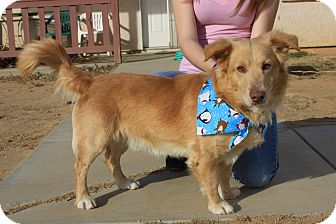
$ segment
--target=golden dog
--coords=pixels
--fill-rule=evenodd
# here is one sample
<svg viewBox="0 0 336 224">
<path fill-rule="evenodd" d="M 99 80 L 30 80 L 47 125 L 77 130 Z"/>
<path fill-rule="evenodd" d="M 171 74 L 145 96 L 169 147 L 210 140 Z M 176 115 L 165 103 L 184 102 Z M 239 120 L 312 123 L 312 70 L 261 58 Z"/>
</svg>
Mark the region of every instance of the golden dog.
<svg viewBox="0 0 336 224">
<path fill-rule="evenodd" d="M 274 31 L 252 40 L 234 40 L 221 39 L 205 47 L 205 59 L 214 58 L 217 64 L 211 72 L 199 74 L 187 74 L 171 78 L 125 73 L 107 75 L 94 79 L 92 75 L 76 68 L 72 65 L 64 48 L 56 41 L 49 39 L 27 45 L 18 58 L 17 66 L 27 78 L 41 62 L 56 70 L 58 76 L 57 83 L 62 92 L 69 92 L 77 96 L 72 115 L 73 127 L 73 138 L 72 145 L 76 158 L 75 168 L 76 182 L 76 206 L 82 209 L 90 209 L 96 206 L 94 199 L 90 197 L 87 187 L 87 174 L 92 161 L 105 150 L 104 161 L 120 188 L 129 189 L 136 189 L 140 187 L 140 182 L 126 178 L 120 167 L 120 157 L 128 148 L 145 150 L 158 154 L 189 157 L 188 163 L 208 200 L 208 209 L 215 214 L 224 214 L 233 213 L 233 207 L 225 201 L 240 196 L 239 190 L 230 187 L 229 180 L 233 163 L 243 151 L 254 147 L 264 142 L 257 126 L 264 122 L 271 122 L 271 114 L 284 96 L 288 77 L 285 65 L 290 47 L 298 49 L 298 37 Z M 228 144 L 234 133 L 217 135 L 201 136 L 196 134 L 196 119 L 198 94 L 207 78 L 210 77 L 217 95 L 237 111 L 245 115 L 256 128 L 249 126 L 249 133 L 245 139 L 229 151 Z"/>
</svg>

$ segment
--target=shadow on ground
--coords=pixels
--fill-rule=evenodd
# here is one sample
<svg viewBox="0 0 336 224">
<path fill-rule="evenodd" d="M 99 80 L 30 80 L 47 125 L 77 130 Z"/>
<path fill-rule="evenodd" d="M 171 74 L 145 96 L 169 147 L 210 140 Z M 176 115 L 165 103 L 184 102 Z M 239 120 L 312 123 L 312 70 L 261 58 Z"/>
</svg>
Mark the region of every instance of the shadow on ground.
<svg viewBox="0 0 336 224">
<path fill-rule="evenodd" d="M 141 184 L 141 188 L 145 187 L 148 185 L 159 182 L 162 182 L 173 179 L 177 179 L 186 176 L 190 175 L 190 173 L 188 170 L 184 171 L 176 172 L 170 171 L 166 169 L 165 169 L 154 172 L 153 172 L 146 176 L 142 178 L 138 179 L 138 180 Z M 96 198 L 96 202 L 98 207 L 101 207 L 107 204 L 109 200 L 115 196 L 124 192 L 128 190 L 121 189 L 117 189 L 119 190 L 116 190 Z"/>
<path fill-rule="evenodd" d="M 244 186 L 240 187 L 242 195 L 237 199 L 230 202 L 234 207 L 235 211 L 240 211 L 241 209 L 239 202 L 262 191 L 264 191 L 275 186 L 304 179 L 311 180 L 317 178 L 326 176 L 335 173 L 335 169 L 331 166 L 329 168 L 327 162 L 318 154 L 314 150 L 311 146 L 306 144 L 295 128 L 316 126 L 335 125 L 336 123 L 336 118 L 327 117 L 323 118 L 314 118 L 296 121 L 288 121 L 280 123 L 288 128 L 279 132 L 279 138 L 281 139 L 281 143 L 279 146 L 279 159 L 280 167 L 275 177 L 268 186 L 257 188 L 249 188 Z M 160 170 L 140 179 L 143 188 L 151 184 L 168 180 L 180 178 L 191 174 L 191 171 L 181 172 L 173 172 L 166 170 Z M 99 206 L 103 206 L 107 204 L 110 199 L 116 195 L 124 192 L 124 190 L 115 190 L 96 199 Z M 296 149 L 300 146 L 300 150 Z"/>
</svg>

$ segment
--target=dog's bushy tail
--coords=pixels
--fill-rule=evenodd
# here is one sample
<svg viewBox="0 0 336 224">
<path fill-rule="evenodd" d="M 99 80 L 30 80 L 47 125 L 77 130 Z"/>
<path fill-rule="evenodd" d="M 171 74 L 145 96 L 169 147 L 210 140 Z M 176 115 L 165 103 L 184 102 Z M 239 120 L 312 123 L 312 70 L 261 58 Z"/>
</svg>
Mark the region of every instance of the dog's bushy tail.
<svg viewBox="0 0 336 224">
<path fill-rule="evenodd" d="M 32 73 L 40 63 L 42 63 L 52 68 L 56 71 L 57 75 L 57 91 L 65 95 L 69 95 L 69 90 L 72 96 L 80 95 L 86 91 L 94 81 L 94 78 L 92 74 L 83 71 L 73 66 L 63 46 L 58 42 L 50 38 L 48 38 L 41 41 L 36 42 L 26 45 L 23 51 L 19 54 L 17 63 L 17 67 L 21 72 L 23 77 L 26 78 L 30 77 Z"/>
</svg>

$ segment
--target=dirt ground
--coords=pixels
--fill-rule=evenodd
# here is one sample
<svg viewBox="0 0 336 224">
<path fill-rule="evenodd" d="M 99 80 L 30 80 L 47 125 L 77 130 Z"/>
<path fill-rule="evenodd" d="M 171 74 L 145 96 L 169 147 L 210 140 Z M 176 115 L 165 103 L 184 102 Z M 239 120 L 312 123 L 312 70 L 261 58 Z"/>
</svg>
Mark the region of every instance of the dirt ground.
<svg viewBox="0 0 336 224">
<path fill-rule="evenodd" d="M 61 101 L 58 97 L 53 96 L 54 86 L 54 82 L 44 78 L 24 82 L 16 78 L 6 77 L 0 78 L 0 181 L 11 173 L 20 163 L 23 159 L 27 157 L 51 130 L 60 123 L 71 110 L 71 105 Z M 287 93 L 286 98 L 278 113 L 278 120 L 291 127 L 331 124 L 336 124 L 336 56 L 304 54 L 292 54 L 289 63 L 290 69 L 295 75 L 290 75 L 289 87 Z M 269 223 L 270 219 L 274 223 L 316 223 L 327 217 L 325 213 L 321 214 L 306 216 L 299 218 L 292 216 L 265 216 L 257 218 L 245 217 L 237 218 L 236 223 Z"/>
<path fill-rule="evenodd" d="M 234 219 L 229 221 L 209 220 L 195 220 L 187 222 L 174 222 L 173 224 L 311 224 L 319 223 L 329 217 L 331 215 L 328 213 L 319 213 L 321 214 L 307 215 L 303 215 L 299 216 L 293 215 L 269 215 L 253 217 L 247 216 L 237 216 L 233 218 Z M 171 222 L 168 223 L 164 222 L 139 222 L 142 224 L 172 224 Z"/>
<path fill-rule="evenodd" d="M 21 161 L 29 155 L 34 149 L 53 128 L 62 121 L 67 114 L 71 111 L 70 106 L 65 103 L 60 101 L 59 98 L 53 96 L 54 86 L 54 82 L 50 81 L 31 81 L 27 82 L 13 81 L 4 81 L 0 83 L 0 172 L 0 181 L 8 175 L 19 165 Z"/>
<path fill-rule="evenodd" d="M 328 123 L 336 124 L 336 105 L 335 101 L 336 97 L 336 71 L 331 73 L 324 73 L 314 76 L 302 77 L 290 76 L 289 85 L 285 99 L 278 112 L 278 120 L 291 127 L 315 125 L 324 125 Z"/>
</svg>

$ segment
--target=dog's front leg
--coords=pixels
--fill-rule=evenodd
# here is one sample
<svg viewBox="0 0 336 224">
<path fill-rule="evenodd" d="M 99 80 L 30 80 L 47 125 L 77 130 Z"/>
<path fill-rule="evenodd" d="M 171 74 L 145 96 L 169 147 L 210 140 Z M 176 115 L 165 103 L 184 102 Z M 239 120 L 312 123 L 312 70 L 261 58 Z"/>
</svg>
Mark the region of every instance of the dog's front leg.
<svg viewBox="0 0 336 224">
<path fill-rule="evenodd" d="M 223 200 L 225 199 L 230 200 L 238 198 L 240 195 L 240 190 L 237 188 L 231 188 L 230 185 L 229 181 L 231 176 L 232 170 L 232 165 L 231 161 L 223 161 L 222 159 L 222 161 L 218 163 L 218 168 L 217 168 L 219 175 L 218 180 L 219 178 L 219 184 L 218 189 L 220 196 Z"/>
<path fill-rule="evenodd" d="M 226 201 L 221 199 L 218 190 L 219 181 L 218 180 L 218 157 L 212 154 L 210 149 L 206 153 L 195 153 L 191 159 L 190 165 L 196 178 L 199 182 L 202 190 L 208 200 L 208 207 L 209 211 L 215 214 L 226 214 L 233 213 L 233 207 L 226 202 Z"/>
</svg>

